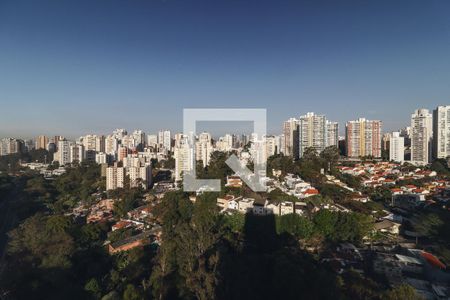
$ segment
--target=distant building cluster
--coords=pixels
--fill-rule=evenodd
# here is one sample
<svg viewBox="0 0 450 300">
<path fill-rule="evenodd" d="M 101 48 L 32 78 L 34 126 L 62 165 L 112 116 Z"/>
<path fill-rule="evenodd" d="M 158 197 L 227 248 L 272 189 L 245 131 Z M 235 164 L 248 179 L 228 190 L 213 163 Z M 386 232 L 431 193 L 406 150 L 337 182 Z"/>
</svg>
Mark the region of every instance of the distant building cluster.
<svg viewBox="0 0 450 300">
<path fill-rule="evenodd" d="M 244 164 L 248 162 L 258 163 L 265 162 L 269 156 L 281 154 L 300 160 L 308 149 L 314 149 L 318 154 L 331 146 L 339 148 L 341 154 L 351 159 L 359 159 L 365 157 L 382 158 L 401 163 L 407 161 L 416 165 L 426 165 L 434 159 L 446 159 L 450 157 L 450 105 L 437 107 L 432 113 L 427 109 L 418 109 L 411 114 L 411 125 L 400 130 L 383 134 L 381 121 L 360 118 L 346 122 L 344 135 L 339 135 L 339 123 L 328 120 L 325 115 L 309 112 L 297 118 L 290 118 L 282 124 L 282 134 L 259 137 L 255 134 L 245 135 L 227 134 L 214 139 L 209 132 L 205 132 L 190 136 L 180 133 L 173 134 L 168 130 L 161 130 L 156 134 L 147 134 L 140 129 L 129 133 L 124 129 L 117 129 L 107 136 L 91 134 L 82 136 L 75 141 L 71 141 L 61 136 L 48 137 L 43 135 L 36 137 L 34 141 L 11 138 L 0 139 L 0 155 L 5 155 L 24 152 L 34 149 L 45 149 L 54 153 L 53 160 L 63 166 L 77 162 L 92 161 L 109 167 L 105 171 L 107 177 L 108 189 L 121 188 L 129 176 L 130 185 L 142 184 L 145 188 L 151 181 L 151 160 L 162 161 L 174 158 L 174 179 L 180 182 L 184 173 L 192 171 L 200 163 L 204 168 L 209 165 L 212 154 L 217 151 L 222 152 L 234 151 Z"/>
<path fill-rule="evenodd" d="M 4 138 L 0 140 L 0 156 L 18 153 L 22 152 L 24 147 L 24 141 L 19 139 L 11 138 Z"/>
<path fill-rule="evenodd" d="M 319 153 L 329 146 L 338 146 L 338 123 L 328 121 L 324 115 L 317 115 L 312 112 L 309 112 L 298 119 L 294 118 L 291 118 L 283 123 L 283 132 L 281 152 L 286 155 L 291 156 L 295 159 L 303 157 L 304 152 L 308 148 L 314 148 Z"/>
<path fill-rule="evenodd" d="M 291 118 L 283 123 L 282 135 L 277 138 L 280 142 L 280 152 L 295 159 L 302 158 L 306 148 L 313 148 L 319 153 L 329 146 L 336 146 L 340 148 L 342 154 L 350 158 L 359 158 L 363 157 L 382 158 L 384 150 L 390 160 L 397 162 L 407 161 L 416 165 L 426 165 L 434 159 L 447 159 L 450 155 L 450 105 L 445 106 L 438 106 L 432 113 L 427 109 L 418 109 L 412 113 L 410 126 L 395 132 L 382 134 L 382 122 L 378 120 L 370 120 L 363 118 L 346 122 L 345 127 L 345 137 L 339 137 L 338 123 L 328 121 L 324 115 L 317 115 L 311 112 L 298 118 Z"/>
</svg>

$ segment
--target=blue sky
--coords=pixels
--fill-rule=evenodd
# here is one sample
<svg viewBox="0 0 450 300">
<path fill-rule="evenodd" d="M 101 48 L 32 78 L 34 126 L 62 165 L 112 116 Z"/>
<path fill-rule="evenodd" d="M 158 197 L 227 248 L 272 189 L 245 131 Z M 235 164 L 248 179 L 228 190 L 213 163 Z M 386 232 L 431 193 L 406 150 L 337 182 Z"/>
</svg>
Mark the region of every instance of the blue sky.
<svg viewBox="0 0 450 300">
<path fill-rule="evenodd" d="M 280 133 L 282 120 L 312 111 L 325 114 L 343 128 L 345 121 L 363 117 L 382 120 L 387 131 L 408 125 L 411 112 L 420 106 L 431 109 L 440 104 L 450 104 L 450 1 L 392 1 L 250 0 L 78 0 L 38 1 L 0 0 L 0 136 L 17 136 L 28 137 L 40 134 L 75 136 L 85 133 L 107 133 L 115 128 L 142 129 L 151 134 L 161 128 L 182 130 L 182 108 L 268 108 L 268 132 Z"/>
</svg>

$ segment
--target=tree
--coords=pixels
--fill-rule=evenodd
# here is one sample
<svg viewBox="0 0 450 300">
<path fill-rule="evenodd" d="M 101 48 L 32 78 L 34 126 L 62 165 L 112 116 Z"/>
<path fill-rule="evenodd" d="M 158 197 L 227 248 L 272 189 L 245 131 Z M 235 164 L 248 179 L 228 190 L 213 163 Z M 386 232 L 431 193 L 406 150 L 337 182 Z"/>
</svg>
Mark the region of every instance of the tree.
<svg viewBox="0 0 450 300">
<path fill-rule="evenodd" d="M 390 156 L 390 152 L 389 147 L 388 149 L 384 150 L 386 149 L 382 149 L 381 152 L 381 157 L 383 161 L 389 161 Z"/>
<path fill-rule="evenodd" d="M 74 245 L 72 237 L 63 230 L 54 231 L 52 226 L 47 225 L 48 218 L 38 214 L 29 218 L 16 229 L 9 233 L 10 241 L 8 245 L 8 253 L 13 256 L 16 260 L 31 263 L 32 266 L 36 266 L 42 268 L 67 268 L 71 266 L 70 258 L 74 250 Z"/>
<path fill-rule="evenodd" d="M 118 292 L 114 290 L 112 291 L 106 295 L 101 298 L 103 300 L 120 300 L 122 299 L 119 293 L 116 293 Z"/>
<path fill-rule="evenodd" d="M 337 221 L 335 225 L 335 230 L 332 239 L 338 241 L 346 241 L 355 242 L 359 243 L 362 239 L 365 236 L 372 230 L 373 226 L 373 221 L 370 216 L 358 213 L 338 213 L 338 217 Z"/>
<path fill-rule="evenodd" d="M 392 199 L 392 191 L 387 187 L 382 186 L 377 188 L 370 194 L 370 198 L 375 201 L 380 202 L 387 203 L 385 204 L 391 203 Z"/>
<path fill-rule="evenodd" d="M 313 220 L 316 230 L 326 238 L 332 241 L 344 241 L 355 242 L 357 243 L 373 229 L 373 219 L 369 216 L 357 213 L 350 213 L 334 212 L 327 210 L 321 210 L 314 216 Z"/>
<path fill-rule="evenodd" d="M 169 299 L 178 297 L 179 291 L 175 283 L 176 280 L 184 281 L 178 272 L 179 268 L 177 258 L 185 254 L 180 252 L 179 245 L 180 240 L 179 235 L 179 230 L 180 226 L 189 222 L 193 211 L 193 204 L 188 200 L 188 195 L 180 191 L 166 193 L 160 204 L 155 209 L 155 216 L 162 221 L 162 239 L 164 242 L 161 246 L 155 259 L 155 264 L 150 279 L 150 283 L 152 287 L 153 296 L 158 299 Z"/>
<path fill-rule="evenodd" d="M 362 180 L 361 177 L 357 176 L 354 176 L 350 174 L 343 174 L 338 177 L 350 187 L 357 190 L 361 189 L 362 184 Z"/>
<path fill-rule="evenodd" d="M 321 152 L 320 156 L 324 161 L 327 170 L 331 173 L 339 159 L 340 155 L 339 154 L 339 149 L 335 146 L 328 146 Z"/>
<path fill-rule="evenodd" d="M 125 289 L 123 295 L 123 299 L 126 300 L 138 300 L 142 299 L 142 296 L 138 289 L 133 285 L 132 284 L 128 284 Z"/>
<path fill-rule="evenodd" d="M 305 149 L 305 150 L 301 159 L 296 162 L 296 168 L 295 173 L 307 181 L 311 182 L 314 186 L 318 185 L 323 182 L 323 177 L 324 177 L 321 173 L 321 171 L 324 166 L 324 161 L 319 157 L 315 148 L 313 147 L 309 147 Z"/>
<path fill-rule="evenodd" d="M 217 274 L 215 270 L 220 257 L 220 253 L 216 247 L 223 233 L 222 230 L 220 216 L 216 204 L 216 194 L 209 193 L 200 196 L 196 201 L 190 223 L 181 225 L 179 229 L 179 234 L 181 239 L 179 245 L 180 249 L 185 255 L 180 261 L 180 273 L 186 280 L 186 284 L 190 291 L 199 299 L 210 299 L 215 298 L 217 283 Z"/>
<path fill-rule="evenodd" d="M 311 161 L 316 162 L 319 157 L 317 152 L 315 148 L 313 147 L 308 147 L 306 148 L 305 149 L 302 158 L 303 160 L 307 161 Z"/>
<path fill-rule="evenodd" d="M 297 214 L 288 214 L 276 218 L 277 228 L 277 233 L 280 234 L 284 233 L 288 233 L 300 239 L 307 239 L 311 237 L 314 231 L 314 224 L 310 220 L 305 217 L 300 216 Z"/>
<path fill-rule="evenodd" d="M 432 169 L 430 170 L 436 171 L 439 175 L 450 176 L 450 171 L 448 167 L 447 163 L 445 159 L 438 159 L 434 161 L 433 162 L 430 167 Z"/>
<path fill-rule="evenodd" d="M 414 225 L 414 229 L 422 236 L 426 236 L 438 240 L 444 237 L 439 229 L 445 224 L 445 220 L 440 217 L 442 216 L 432 212 L 428 212 L 430 213 L 425 213 L 416 215 L 413 219 Z M 448 234 L 447 232 L 447 236 L 449 236 Z"/>
<path fill-rule="evenodd" d="M 418 295 L 417 294 L 415 290 L 411 286 L 406 284 L 402 284 L 402 285 L 396 287 L 387 292 L 383 297 L 384 300 L 396 300 L 400 299 L 417 300 L 424 299 Z"/>
<path fill-rule="evenodd" d="M 98 282 L 95 278 L 91 278 L 85 285 L 84 288 L 87 292 L 91 294 L 93 298 L 98 299 L 100 299 L 102 292 L 101 288 Z"/>
<path fill-rule="evenodd" d="M 327 237 L 331 237 L 335 230 L 335 225 L 337 222 L 337 218 L 338 218 L 337 214 L 331 211 L 327 210 L 321 210 L 314 216 L 313 220 L 316 230 L 320 232 L 323 236 Z"/>
<path fill-rule="evenodd" d="M 379 299 L 381 287 L 372 280 L 351 269 L 342 274 L 342 278 L 344 281 L 343 286 L 343 290 L 347 299 Z"/>
<path fill-rule="evenodd" d="M 161 163 L 163 168 L 168 169 L 175 169 L 175 160 L 171 155 L 167 160 L 163 160 Z"/>
<path fill-rule="evenodd" d="M 81 226 L 78 226 L 73 230 L 72 234 L 76 240 L 76 244 L 80 247 L 87 248 L 94 247 L 103 241 L 106 236 L 106 232 L 110 229 L 108 224 L 104 223 L 99 223 L 95 224 L 89 223 L 90 224 L 85 224 Z"/>
<path fill-rule="evenodd" d="M 133 234 L 133 229 L 131 228 L 122 228 L 108 233 L 108 240 L 112 243 L 114 243 L 118 241 L 123 240 L 132 236 Z"/>
<path fill-rule="evenodd" d="M 229 215 L 225 215 L 224 217 L 224 221 L 225 223 L 231 230 L 233 232 L 241 233 L 243 230 L 245 223 L 245 216 L 244 214 L 236 213 L 235 214 Z"/>
<path fill-rule="evenodd" d="M 61 215 L 52 215 L 48 217 L 47 216 L 46 227 L 46 231 L 47 229 L 50 233 L 54 233 L 67 232 L 70 228 L 72 224 L 71 219 L 65 216 Z"/>
<path fill-rule="evenodd" d="M 280 155 L 275 155 L 268 158 L 267 165 L 268 172 L 269 176 L 273 176 L 273 174 L 272 170 L 281 170 L 282 176 L 284 176 L 288 173 L 296 173 L 297 171 L 297 167 L 293 162 L 291 157 L 286 156 L 279 154 Z"/>
<path fill-rule="evenodd" d="M 207 170 L 206 169 L 207 178 L 221 179 L 222 185 L 223 186 L 224 186 L 226 177 L 233 174 L 233 172 L 230 167 L 226 164 L 226 160 L 229 158 L 232 153 L 231 152 L 227 153 L 226 152 L 214 151 L 211 155 L 209 164 Z"/>
<path fill-rule="evenodd" d="M 324 183 L 326 184 L 321 184 L 317 185 L 317 187 L 323 197 L 326 197 L 332 199 L 337 202 L 341 202 L 347 199 L 348 195 L 349 195 L 349 191 L 341 187 L 334 184 Z"/>
</svg>

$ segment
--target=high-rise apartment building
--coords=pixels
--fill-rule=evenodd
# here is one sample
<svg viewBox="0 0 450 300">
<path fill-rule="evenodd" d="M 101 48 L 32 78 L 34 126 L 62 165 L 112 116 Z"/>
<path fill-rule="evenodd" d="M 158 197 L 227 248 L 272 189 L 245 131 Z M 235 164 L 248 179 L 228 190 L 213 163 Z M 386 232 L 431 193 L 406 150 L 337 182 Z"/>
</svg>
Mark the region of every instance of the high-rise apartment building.
<svg viewBox="0 0 450 300">
<path fill-rule="evenodd" d="M 118 150 L 118 161 L 122 161 L 126 156 L 127 158 L 128 152 L 128 148 L 123 146 L 120 146 Z"/>
<path fill-rule="evenodd" d="M 109 155 L 113 155 L 115 156 L 118 150 L 118 144 L 119 146 L 118 139 L 113 135 L 108 135 L 105 139 L 105 153 Z"/>
<path fill-rule="evenodd" d="M 384 133 L 382 136 L 382 150 L 384 151 L 388 151 L 390 148 L 390 139 L 392 135 L 391 133 Z"/>
<path fill-rule="evenodd" d="M 312 112 L 310 112 L 305 115 L 300 117 L 298 122 L 299 142 L 299 158 L 303 157 L 303 154 L 307 148 L 314 148 L 318 153 L 322 152 L 325 148 L 327 144 L 327 123 L 326 119 L 324 115 L 317 115 Z"/>
<path fill-rule="evenodd" d="M 417 109 L 411 116 L 411 163 L 421 165 L 428 164 L 431 160 L 432 152 L 431 150 L 433 134 L 432 125 L 432 114 L 426 109 Z"/>
<path fill-rule="evenodd" d="M 136 148 L 142 151 L 145 146 L 146 142 L 146 134 L 141 130 L 136 130 L 132 133 L 133 139 L 134 139 L 136 144 Z"/>
<path fill-rule="evenodd" d="M 334 122 L 328 121 L 324 115 L 318 115 L 312 112 L 308 112 L 307 114 L 302 116 L 298 119 L 292 118 L 284 122 L 283 127 L 283 135 L 279 138 L 280 144 L 279 151 L 285 155 L 294 157 L 294 159 L 301 158 L 307 148 L 314 148 L 319 153 L 329 146 L 338 146 L 339 140 L 338 131 L 338 123 Z"/>
<path fill-rule="evenodd" d="M 146 163 L 138 166 L 127 168 L 127 174 L 129 175 L 130 179 L 130 186 L 133 187 L 138 187 L 139 185 L 143 188 L 146 189 L 150 186 L 152 179 L 152 170 L 151 165 L 150 163 Z"/>
<path fill-rule="evenodd" d="M 286 144 L 285 142 L 285 138 L 284 134 L 281 134 L 279 137 L 279 143 L 280 147 L 279 149 L 279 153 L 284 153 L 282 154 L 286 153 L 285 144 Z"/>
<path fill-rule="evenodd" d="M 299 156 L 299 122 L 298 120 L 294 118 L 290 118 L 290 119 L 284 122 L 283 125 L 284 144 L 283 148 L 284 152 L 283 151 L 284 155 L 294 157 L 292 158 L 297 159 Z"/>
<path fill-rule="evenodd" d="M 114 190 L 118 188 L 123 188 L 126 175 L 126 171 L 124 167 L 120 167 L 116 164 L 113 166 L 107 167 L 106 172 L 106 190 Z"/>
<path fill-rule="evenodd" d="M 7 144 L 7 140 L 8 139 L 4 138 L 0 140 L 0 156 L 8 155 L 9 153 Z"/>
<path fill-rule="evenodd" d="M 369 156 L 376 157 L 381 157 L 381 129 L 382 125 L 381 121 L 377 120 L 367 120 L 363 118 L 356 120 L 347 122 L 346 127 L 346 148 L 347 156 L 356 158 Z"/>
<path fill-rule="evenodd" d="M 123 139 L 122 138 L 128 134 L 126 130 L 124 129 L 115 129 L 112 134 L 115 138 L 119 140 L 119 141 Z"/>
<path fill-rule="evenodd" d="M 160 147 L 164 147 L 166 150 L 171 151 L 171 132 L 168 130 L 163 130 L 158 132 L 158 142 Z"/>
<path fill-rule="evenodd" d="M 95 160 L 97 164 L 107 164 L 108 162 L 108 155 L 106 153 L 102 152 L 98 152 L 97 154 L 96 152 Z"/>
<path fill-rule="evenodd" d="M 411 133 L 412 131 L 410 126 L 408 126 L 400 130 L 400 136 L 404 137 L 405 139 L 405 146 L 410 146 L 411 144 Z"/>
<path fill-rule="evenodd" d="M 266 136 L 265 138 L 266 152 L 266 156 L 267 158 L 276 154 L 277 154 L 278 149 L 277 146 L 277 137 L 275 136 Z"/>
<path fill-rule="evenodd" d="M 243 147 L 248 144 L 248 143 L 250 140 L 249 135 L 245 134 L 241 134 L 243 135 L 240 135 L 240 146 Z"/>
<path fill-rule="evenodd" d="M 85 155 L 84 153 L 84 158 L 85 160 L 94 162 L 95 160 L 95 156 L 97 152 L 105 152 L 105 150 L 106 140 L 104 136 L 100 136 L 89 134 L 90 135 L 86 135 L 79 138 L 79 143 L 83 145 L 84 147 Z"/>
<path fill-rule="evenodd" d="M 56 147 L 58 146 L 58 142 L 61 140 L 62 140 L 66 139 L 62 136 L 52 136 L 54 137 L 50 138 L 49 143 L 53 143 L 57 146 Z"/>
<path fill-rule="evenodd" d="M 25 139 L 27 140 L 23 140 L 24 150 L 25 151 L 29 151 L 35 149 L 35 141 L 31 139 Z"/>
<path fill-rule="evenodd" d="M 50 141 L 47 145 L 47 149 L 46 147 L 47 151 L 48 151 L 53 153 L 57 151 L 57 145 L 55 143 L 51 142 Z"/>
<path fill-rule="evenodd" d="M 236 143 L 236 136 L 229 134 L 225 134 L 224 136 L 220 137 L 215 146 L 216 146 L 217 151 L 228 152 L 232 150 Z M 245 145 L 246 144 L 242 145 L 245 146 Z"/>
<path fill-rule="evenodd" d="M 65 139 L 58 141 L 58 150 L 54 155 L 54 160 L 59 162 L 60 165 L 64 165 L 68 164 L 72 162 L 71 157 L 71 153 L 70 149 L 71 143 Z"/>
<path fill-rule="evenodd" d="M 223 142 L 226 143 L 227 146 L 230 150 L 233 149 L 236 144 L 236 136 L 233 134 L 225 134 L 223 137 Z"/>
<path fill-rule="evenodd" d="M 338 147 L 339 145 L 339 127 L 337 122 L 332 122 L 327 120 L 326 123 L 326 145 L 327 147 L 332 146 Z"/>
<path fill-rule="evenodd" d="M 180 182 L 183 173 L 192 171 L 195 165 L 194 164 L 193 150 L 190 147 L 188 141 L 188 137 L 184 136 L 180 141 L 179 147 L 174 147 L 175 169 L 175 180 Z"/>
<path fill-rule="evenodd" d="M 150 186 L 152 179 L 152 170 L 150 162 L 139 166 L 131 167 L 126 169 L 126 171 L 130 178 L 130 186 L 133 187 L 138 187 L 139 185 L 143 188 L 146 189 Z"/>
<path fill-rule="evenodd" d="M 446 158 L 450 156 L 450 105 L 445 106 L 438 106 L 433 112 L 433 158 L 437 158 L 439 159 Z"/>
<path fill-rule="evenodd" d="M 176 133 L 174 136 L 174 147 L 181 147 L 182 141 L 184 140 L 185 136 L 183 133 Z"/>
<path fill-rule="evenodd" d="M 12 154 L 19 153 L 23 152 L 24 148 L 24 142 L 21 140 L 13 138 L 4 138 L 0 140 L 0 156 Z"/>
<path fill-rule="evenodd" d="M 76 162 L 80 162 L 84 161 L 85 157 L 85 155 L 84 146 L 81 144 L 72 144 L 74 145 L 70 145 L 70 162 L 72 163 Z"/>
<path fill-rule="evenodd" d="M 204 132 L 199 135 L 198 140 L 195 144 L 195 151 L 196 161 L 202 161 L 203 165 L 203 167 L 206 167 L 209 163 L 210 158 L 211 154 L 213 151 L 213 149 L 211 141 L 211 135 L 208 133 Z"/>
<path fill-rule="evenodd" d="M 158 136 L 156 135 L 148 135 L 147 138 L 147 145 L 154 148 L 155 149 L 157 148 L 158 142 Z"/>
<path fill-rule="evenodd" d="M 97 141 L 97 136 L 95 135 L 89 135 L 91 134 L 83 136 L 79 139 L 83 145 L 85 149 L 85 151 L 96 151 Z"/>
<path fill-rule="evenodd" d="M 105 136 L 101 135 L 102 136 L 96 136 L 95 143 L 95 151 L 98 152 L 105 152 Z"/>
<path fill-rule="evenodd" d="M 397 162 L 403 162 L 405 153 L 404 148 L 404 143 L 405 139 L 400 134 L 400 132 L 394 132 L 390 134 L 389 143 L 389 160 Z"/>
<path fill-rule="evenodd" d="M 47 144 L 48 146 L 49 141 L 48 137 L 43 135 L 41 135 L 36 138 L 35 148 L 38 150 L 41 149 L 47 149 Z"/>
<path fill-rule="evenodd" d="M 256 168 L 257 165 L 261 166 L 267 162 L 268 154 L 267 149 L 267 145 L 266 141 L 268 141 L 263 137 L 261 137 L 256 134 L 252 134 L 252 142 L 249 150 L 251 157 L 252 160 Z M 265 177 L 266 175 L 266 168 L 259 168 L 259 170 L 255 169 L 254 172 L 261 176 Z"/>
<path fill-rule="evenodd" d="M 123 158 L 123 166 L 127 168 L 134 167 L 138 167 L 146 163 L 147 161 L 145 157 L 142 157 L 137 154 L 128 154 L 127 156 Z"/>
<path fill-rule="evenodd" d="M 121 145 L 130 149 L 135 149 L 137 146 L 137 142 L 132 135 L 125 135 L 127 136 L 123 136 L 121 140 Z"/>
</svg>

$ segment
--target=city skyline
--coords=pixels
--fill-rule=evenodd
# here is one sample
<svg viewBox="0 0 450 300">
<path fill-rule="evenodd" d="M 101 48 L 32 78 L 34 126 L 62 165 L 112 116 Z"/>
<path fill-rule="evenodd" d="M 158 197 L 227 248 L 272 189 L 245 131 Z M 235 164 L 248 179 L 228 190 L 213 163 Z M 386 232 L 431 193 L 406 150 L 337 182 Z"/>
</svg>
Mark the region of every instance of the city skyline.
<svg viewBox="0 0 450 300">
<path fill-rule="evenodd" d="M 450 93 L 448 82 L 450 75 L 450 49 L 448 9 L 450 4 L 440 1 L 406 1 L 367 3 L 351 1 L 338 5 L 333 2 L 280 1 L 275 5 L 269 1 L 184 1 L 172 0 L 133 3 L 119 1 L 99 2 L 94 1 L 60 2 L 3 1 L 0 5 L 0 101 L 1 105 L 0 136 L 15 136 L 28 137 L 60 131 L 65 135 L 73 137 L 89 132 L 100 133 L 119 128 L 141 128 L 148 133 L 165 127 L 174 132 L 181 130 L 183 108 L 268 108 L 268 133 L 279 133 L 281 122 L 290 117 L 297 117 L 312 110 L 342 124 L 360 117 L 382 120 L 386 131 L 394 131 L 409 124 L 409 113 L 420 107 L 431 109 L 448 102 Z"/>
<path fill-rule="evenodd" d="M 89 129 L 85 131 L 79 131 L 79 134 L 66 134 L 63 132 L 57 130 L 57 129 L 51 132 L 39 132 L 35 134 L 31 134 L 32 130 L 29 130 L 29 133 L 15 135 L 3 133 L 2 128 L 0 128 L 0 138 L 7 138 L 34 139 L 40 136 L 45 136 L 49 137 L 54 136 L 62 136 L 71 140 L 75 140 L 82 136 L 90 134 L 99 135 L 107 135 L 117 129 L 124 129 L 131 133 L 132 131 L 141 130 L 147 135 L 154 135 L 163 130 L 168 130 L 173 133 L 181 133 L 183 132 L 182 128 L 176 129 L 175 130 L 169 127 L 165 127 L 153 128 L 149 130 L 137 127 L 126 127 L 118 125 L 118 126 L 103 130 Z M 217 122 L 211 121 L 200 121 L 198 123 L 196 135 L 205 132 L 210 133 L 213 138 L 218 138 L 226 134 L 243 134 L 250 135 L 252 132 L 252 122 L 246 122 L 240 121 L 236 122 L 224 121 Z M 410 117 L 413 112 L 418 109 L 427 109 L 432 111 L 438 107 L 442 107 L 449 106 L 446 104 L 441 104 L 431 108 L 425 107 L 419 107 L 406 114 L 408 118 L 402 127 L 386 128 L 385 121 L 382 119 L 369 118 L 371 119 L 379 121 L 383 124 L 382 133 L 392 133 L 411 126 Z M 314 111 L 309 111 L 304 113 L 300 113 L 295 116 L 290 116 L 282 120 L 278 127 L 271 130 L 267 127 L 267 135 L 283 135 L 283 124 L 286 120 L 291 119 L 301 118 L 303 114 L 307 114 L 311 113 L 321 115 L 328 117 L 328 115 L 317 113 Z M 347 123 L 352 121 L 353 119 L 351 119 L 341 122 L 331 122 L 339 124 L 338 135 L 340 137 L 345 138 L 345 130 Z M 369 119 L 365 117 L 355 117 L 355 119 Z M 367 116 L 371 115 L 369 112 Z"/>
<path fill-rule="evenodd" d="M 413 164 L 424 166 L 436 159 L 445 159 L 450 157 L 450 149 L 447 142 L 450 137 L 450 124 L 449 119 L 450 105 L 436 107 L 433 111 L 421 108 L 415 110 L 411 115 L 410 125 L 397 131 L 383 133 L 383 121 L 362 118 L 345 122 L 345 136 L 338 136 L 339 124 L 313 112 L 309 112 L 298 119 L 290 118 L 282 123 L 282 133 L 278 135 L 250 131 L 246 134 L 238 131 L 227 131 L 222 135 L 212 134 L 203 120 L 199 122 L 203 126 L 197 126 L 194 132 L 172 132 L 166 129 L 161 129 L 155 134 L 136 129 L 132 132 L 125 129 L 116 129 L 107 135 L 88 134 L 77 138 L 75 142 L 61 135 L 49 136 L 40 135 L 28 140 L 13 138 L 0 138 L 0 156 L 22 153 L 35 149 L 41 149 L 55 153 L 55 160 L 64 165 L 83 160 L 94 161 L 98 163 L 107 163 L 117 157 L 121 160 L 130 153 L 141 153 L 138 155 L 166 156 L 172 151 L 176 162 L 176 178 L 180 179 L 182 170 L 187 171 L 194 167 L 190 160 L 203 161 L 204 168 L 208 165 L 213 152 L 227 152 L 238 149 L 245 149 L 250 141 L 251 156 L 263 160 L 276 154 L 288 156 L 295 160 L 302 159 L 311 148 L 320 154 L 335 150 L 351 159 L 370 157 L 381 159 L 389 159 L 398 162 L 408 161 Z M 238 124 L 249 125 L 250 121 L 242 121 Z M 229 121 L 218 121 L 221 124 L 234 123 Z M 258 156 L 255 151 L 263 150 L 262 154 Z"/>
</svg>

